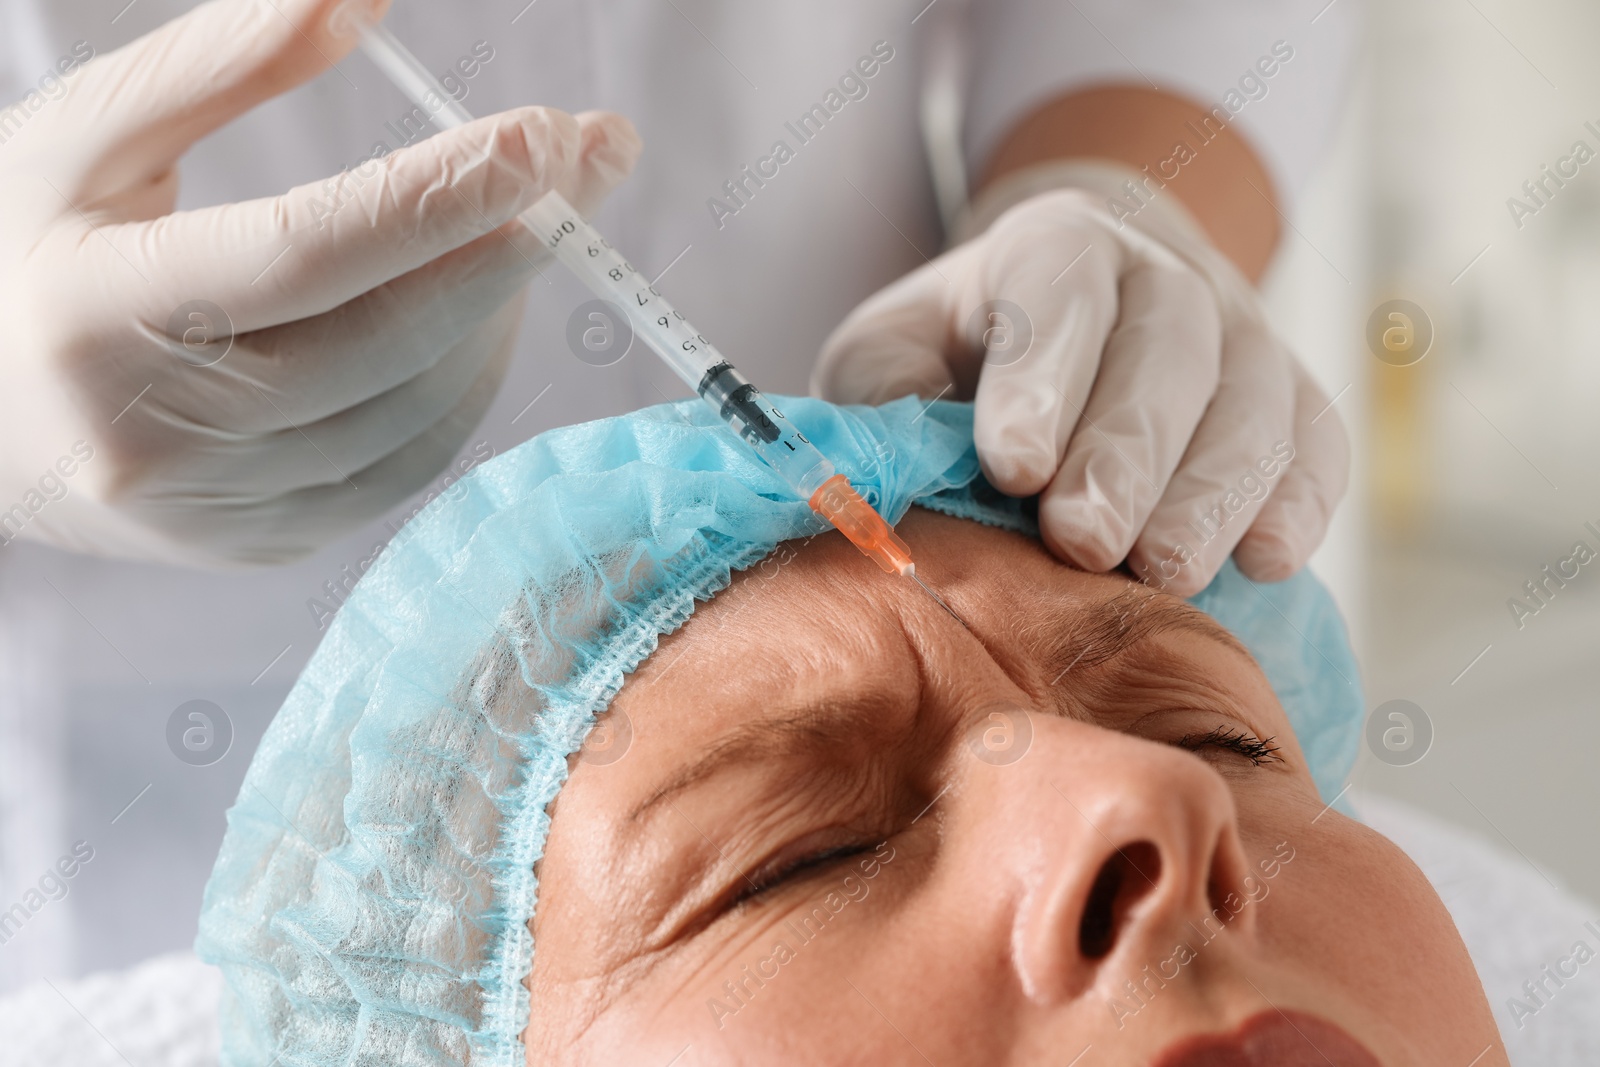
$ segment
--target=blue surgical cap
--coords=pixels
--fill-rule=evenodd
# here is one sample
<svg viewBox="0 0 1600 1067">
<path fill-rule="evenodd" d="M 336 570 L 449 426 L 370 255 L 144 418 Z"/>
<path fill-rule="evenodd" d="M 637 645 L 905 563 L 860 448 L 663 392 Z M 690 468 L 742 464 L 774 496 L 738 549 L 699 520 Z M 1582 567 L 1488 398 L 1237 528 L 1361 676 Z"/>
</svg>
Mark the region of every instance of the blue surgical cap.
<svg viewBox="0 0 1600 1067">
<path fill-rule="evenodd" d="M 204 899 L 197 950 L 224 971 L 223 1062 L 227 1067 L 438 1066 L 521 1067 L 534 945 L 530 929 L 551 803 L 568 776 L 568 761 L 631 672 L 703 602 L 785 540 L 818 532 L 821 521 L 697 400 L 547 432 L 472 472 L 401 531 L 350 597 L 264 737 L 246 776 Z M 980 477 L 968 405 L 904 400 L 869 409 L 787 397 L 781 407 L 892 523 L 916 504 L 995 525 L 1036 534 L 1025 504 L 996 494 Z M 1363 708 L 1344 628 L 1326 591 L 1308 572 L 1272 586 L 1249 583 L 1231 565 L 1194 601 L 1238 635 L 1260 662 L 1284 705 L 1325 797 L 1337 790 L 1355 758 Z"/>
</svg>

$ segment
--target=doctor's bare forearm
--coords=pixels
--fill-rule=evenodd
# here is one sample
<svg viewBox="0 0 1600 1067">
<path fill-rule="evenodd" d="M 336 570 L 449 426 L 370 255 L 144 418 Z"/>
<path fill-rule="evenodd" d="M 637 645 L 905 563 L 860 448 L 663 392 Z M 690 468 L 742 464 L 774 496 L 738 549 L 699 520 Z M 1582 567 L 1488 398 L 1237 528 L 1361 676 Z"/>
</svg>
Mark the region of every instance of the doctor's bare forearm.
<svg viewBox="0 0 1600 1067">
<path fill-rule="evenodd" d="M 1149 187 L 1164 186 L 1196 217 L 1214 244 L 1252 281 L 1258 280 L 1277 244 L 1281 230 L 1272 181 L 1258 155 L 1231 125 L 1223 126 L 1200 105 L 1178 96 L 1141 86 L 1104 86 L 1071 92 L 1051 100 L 1021 119 L 999 143 L 981 174 L 978 189 L 1025 167 L 1065 159 L 1104 159 L 1126 164 L 1154 175 Z"/>
</svg>

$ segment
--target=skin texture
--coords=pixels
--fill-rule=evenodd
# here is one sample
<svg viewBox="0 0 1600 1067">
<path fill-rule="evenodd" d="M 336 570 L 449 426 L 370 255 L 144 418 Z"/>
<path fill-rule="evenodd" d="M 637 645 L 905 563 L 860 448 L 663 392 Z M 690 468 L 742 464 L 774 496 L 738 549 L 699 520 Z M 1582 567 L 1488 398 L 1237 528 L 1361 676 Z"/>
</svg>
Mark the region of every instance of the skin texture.
<svg viewBox="0 0 1600 1067">
<path fill-rule="evenodd" d="M 1197 138 L 1185 123 L 1201 127 L 1208 113 L 1192 101 L 1145 86 L 1097 86 L 1060 96 L 1036 108 L 1014 126 L 992 154 L 978 184 L 980 188 L 1013 171 L 1039 163 L 1068 158 L 1099 158 L 1154 170 L 1179 141 L 1192 142 Z M 1277 245 L 1281 229 L 1272 180 L 1253 149 L 1230 124 L 1166 185 L 1202 225 L 1214 245 L 1252 281 L 1259 281 Z"/>
<path fill-rule="evenodd" d="M 916 509 L 898 527 L 919 558 L 919 572 L 972 627 L 966 630 L 911 584 L 879 573 L 834 532 L 785 546 L 704 607 L 630 678 L 609 712 L 613 738 L 625 714 L 633 735 L 621 758 L 576 760 L 558 801 L 540 874 L 529 1064 L 1069 1064 L 1152 1064 L 1176 1043 L 1231 1031 L 1275 1008 L 1318 1015 L 1362 1041 L 1384 1065 L 1507 1064 L 1482 992 L 1451 920 L 1420 872 L 1389 841 L 1323 806 L 1279 704 L 1253 661 L 1201 613 L 1125 578 L 1076 572 L 1020 536 Z M 1280 759 L 1263 763 L 1196 739 L 1218 727 L 1275 741 Z M 1311 1048 L 1305 1062 L 1361 1062 Z"/>
</svg>

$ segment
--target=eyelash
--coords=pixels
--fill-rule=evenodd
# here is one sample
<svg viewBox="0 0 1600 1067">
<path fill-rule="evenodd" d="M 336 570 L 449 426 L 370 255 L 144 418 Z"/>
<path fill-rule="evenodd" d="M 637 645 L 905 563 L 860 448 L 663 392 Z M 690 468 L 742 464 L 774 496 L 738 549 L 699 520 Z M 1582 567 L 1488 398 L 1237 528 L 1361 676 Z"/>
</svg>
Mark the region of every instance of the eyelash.
<svg viewBox="0 0 1600 1067">
<path fill-rule="evenodd" d="M 810 854 L 757 877 L 746 876 L 744 888 L 727 904 L 730 910 L 767 893 L 798 874 L 827 866 L 839 861 L 873 851 L 878 845 L 874 843 L 833 847 Z"/>
<path fill-rule="evenodd" d="M 1272 737 L 1262 739 L 1230 727 L 1218 727 L 1201 734 L 1186 734 L 1177 742 L 1178 746 L 1193 751 L 1208 747 L 1219 748 L 1235 752 L 1250 760 L 1253 765 L 1258 766 L 1268 763 L 1284 761 Z"/>
</svg>

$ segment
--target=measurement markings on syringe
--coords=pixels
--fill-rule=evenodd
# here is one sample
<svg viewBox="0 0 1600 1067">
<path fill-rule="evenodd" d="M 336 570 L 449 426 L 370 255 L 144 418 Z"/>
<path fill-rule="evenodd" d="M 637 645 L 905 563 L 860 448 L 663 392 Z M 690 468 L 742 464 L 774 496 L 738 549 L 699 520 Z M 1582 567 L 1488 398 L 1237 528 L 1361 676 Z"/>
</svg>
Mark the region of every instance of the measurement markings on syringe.
<svg viewBox="0 0 1600 1067">
<path fill-rule="evenodd" d="M 626 314 L 647 331 L 653 322 L 701 373 L 695 387 L 698 394 L 716 405 L 725 420 L 737 419 L 739 435 L 753 445 L 783 444 L 791 454 L 797 451 L 796 444 L 809 442 L 797 429 L 784 430 L 785 417 L 714 348 L 652 284 L 631 290 L 632 300 L 627 302 Z M 629 277 L 640 275 L 604 238 L 597 235 L 584 246 L 587 255 L 622 292 L 628 292 Z M 577 234 L 579 223 L 567 218 L 544 241 L 554 253 L 566 237 Z"/>
<path fill-rule="evenodd" d="M 772 464 L 807 498 L 834 471 L 809 440 L 751 383 L 606 240 L 575 213 L 564 212 L 540 228 L 545 245 L 594 288 L 609 295 L 608 301 L 696 392 L 716 409 L 728 427 Z M 578 244 L 566 240 L 576 235 Z"/>
<path fill-rule="evenodd" d="M 652 314 L 638 310 L 654 302 L 659 305 L 660 314 L 654 315 L 654 324 L 678 335 L 674 339 L 684 353 L 696 353 L 703 346 L 710 350 L 709 342 L 701 335 L 693 332 L 685 317 L 668 302 L 653 285 L 647 285 L 633 292 L 634 304 L 627 309 L 635 317 L 642 315 L 648 317 Z M 638 275 L 637 270 L 629 263 L 602 237 L 585 246 L 589 258 L 601 258 L 606 275 L 614 282 L 624 283 L 629 275 Z M 546 241 L 547 246 L 554 252 L 565 237 L 576 232 L 576 224 L 571 220 L 566 220 Z M 699 362 L 714 363 L 721 360 L 702 356 Z"/>
</svg>

